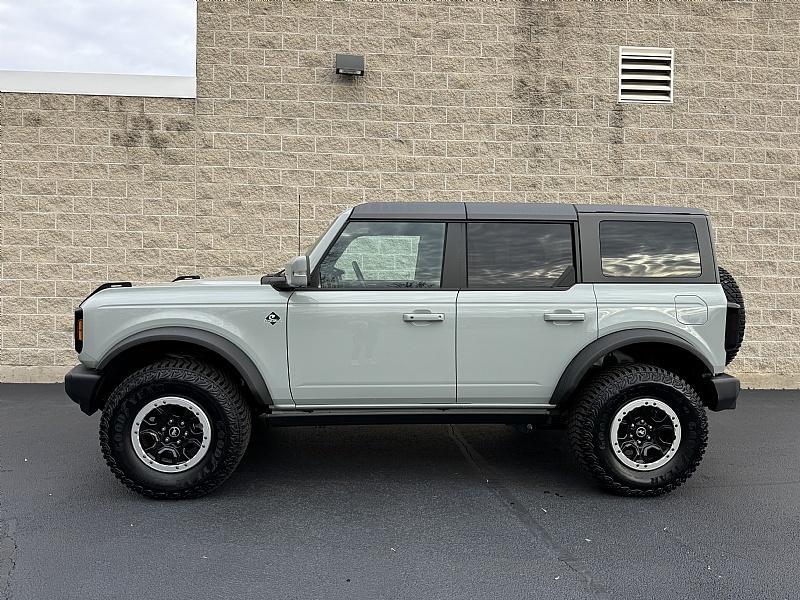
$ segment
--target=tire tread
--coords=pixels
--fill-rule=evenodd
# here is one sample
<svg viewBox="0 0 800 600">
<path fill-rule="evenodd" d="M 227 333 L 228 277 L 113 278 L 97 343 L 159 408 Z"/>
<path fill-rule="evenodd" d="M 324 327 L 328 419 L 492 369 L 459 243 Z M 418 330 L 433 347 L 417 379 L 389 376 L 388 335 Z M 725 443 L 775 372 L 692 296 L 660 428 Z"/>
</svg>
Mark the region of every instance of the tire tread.
<svg viewBox="0 0 800 600">
<path fill-rule="evenodd" d="M 707 446 L 707 417 L 701 401 L 695 390 L 685 381 L 677 375 L 660 367 L 643 364 L 634 364 L 611 367 L 601 372 L 585 385 L 580 394 L 580 398 L 574 407 L 568 418 L 567 429 L 568 438 L 574 454 L 581 468 L 598 481 L 603 488 L 619 495 L 638 497 L 651 497 L 667 493 L 682 485 L 695 471 L 701 460 Z M 694 461 L 680 475 L 657 487 L 648 489 L 637 488 L 621 482 L 610 475 L 599 460 L 594 440 L 594 426 L 606 404 L 623 389 L 643 382 L 661 383 L 674 388 L 682 394 L 695 408 L 700 420 L 699 435 L 699 451 Z"/>
<path fill-rule="evenodd" d="M 189 357 L 169 357 L 150 364 L 128 376 L 114 389 L 105 406 L 100 421 L 100 445 L 105 461 L 116 478 L 132 491 L 156 499 L 187 499 L 203 496 L 221 485 L 235 470 L 242 458 L 249 442 L 252 423 L 251 410 L 231 377 L 208 363 Z M 112 452 L 110 435 L 112 416 L 118 406 L 131 393 L 143 385 L 160 381 L 178 380 L 201 388 L 216 399 L 224 413 L 233 417 L 230 421 L 230 446 L 235 451 L 227 453 L 211 476 L 194 487 L 177 491 L 167 491 L 150 488 L 131 479 L 119 465 Z"/>
<path fill-rule="evenodd" d="M 743 295 L 739 286 L 735 279 L 728 270 L 722 267 L 718 267 L 720 278 L 720 283 L 729 302 L 735 302 L 741 307 L 738 314 L 738 339 L 736 345 L 731 349 L 726 351 L 726 365 L 730 364 L 736 357 L 740 349 L 744 339 L 746 324 L 746 313 Z"/>
</svg>

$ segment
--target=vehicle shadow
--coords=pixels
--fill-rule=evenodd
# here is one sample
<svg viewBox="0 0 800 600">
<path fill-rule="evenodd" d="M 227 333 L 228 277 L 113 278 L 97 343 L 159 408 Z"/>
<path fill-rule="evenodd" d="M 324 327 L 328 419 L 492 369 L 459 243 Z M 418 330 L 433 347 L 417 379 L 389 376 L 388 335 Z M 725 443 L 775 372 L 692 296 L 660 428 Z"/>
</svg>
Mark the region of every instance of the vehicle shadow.
<svg viewBox="0 0 800 600">
<path fill-rule="evenodd" d="M 567 491 L 576 487 L 584 494 L 594 486 L 578 470 L 567 445 L 565 432 L 560 430 L 539 430 L 523 433 L 507 425 L 391 425 L 271 427 L 260 421 L 255 424 L 250 446 L 236 473 L 220 493 L 240 494 L 250 489 L 272 484 L 308 485 L 337 482 L 355 486 L 380 482 L 404 482 L 411 485 L 434 481 L 472 482 L 484 486 L 489 480 L 502 480 L 505 484 L 532 489 Z"/>
</svg>

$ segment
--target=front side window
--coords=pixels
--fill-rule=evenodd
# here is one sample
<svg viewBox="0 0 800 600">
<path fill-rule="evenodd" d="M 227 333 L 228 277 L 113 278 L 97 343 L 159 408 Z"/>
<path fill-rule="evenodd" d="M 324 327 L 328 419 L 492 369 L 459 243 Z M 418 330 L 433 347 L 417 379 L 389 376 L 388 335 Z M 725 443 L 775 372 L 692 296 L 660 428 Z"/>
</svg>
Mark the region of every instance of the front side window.
<svg viewBox="0 0 800 600">
<path fill-rule="evenodd" d="M 613 277 L 639 277 L 650 278 L 679 277 L 697 277 L 701 275 L 701 265 L 697 234 L 694 225 L 688 222 L 608 220 L 600 222 L 600 243 L 603 275 Z"/>
<path fill-rule="evenodd" d="M 567 223 L 468 223 L 467 228 L 468 260 L 468 286 L 472 288 L 518 288 L 567 287 L 575 283 L 575 272 L 573 260 L 572 226 Z"/>
<path fill-rule="evenodd" d="M 420 288 L 433 289 L 441 286 L 445 233 L 445 223 L 405 222 L 359 222 L 349 222 L 320 265 L 319 272 L 319 287 L 324 288 Z"/>
</svg>

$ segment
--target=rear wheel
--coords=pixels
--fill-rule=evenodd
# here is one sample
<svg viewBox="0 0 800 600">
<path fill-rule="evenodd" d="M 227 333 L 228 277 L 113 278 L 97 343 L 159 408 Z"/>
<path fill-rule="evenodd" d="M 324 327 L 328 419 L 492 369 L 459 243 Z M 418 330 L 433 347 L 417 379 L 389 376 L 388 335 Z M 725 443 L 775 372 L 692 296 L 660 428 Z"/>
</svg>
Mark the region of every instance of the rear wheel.
<svg viewBox="0 0 800 600">
<path fill-rule="evenodd" d="M 152 498 L 175 499 L 197 497 L 209 492 L 225 481 L 235 469 L 247 448 L 251 429 L 250 409 L 232 379 L 226 374 L 212 366 L 191 358 L 167 358 L 144 367 L 124 379 L 111 394 L 104 409 L 100 424 L 100 438 L 103 454 L 114 475 L 132 490 Z"/>
<path fill-rule="evenodd" d="M 688 383 L 670 371 L 655 366 L 635 364 L 611 368 L 601 373 L 585 386 L 568 419 L 568 437 L 579 464 L 607 490 L 623 495 L 636 496 L 652 496 L 669 492 L 683 483 L 696 469 L 705 450 L 707 439 L 707 418 L 700 399 Z"/>
</svg>

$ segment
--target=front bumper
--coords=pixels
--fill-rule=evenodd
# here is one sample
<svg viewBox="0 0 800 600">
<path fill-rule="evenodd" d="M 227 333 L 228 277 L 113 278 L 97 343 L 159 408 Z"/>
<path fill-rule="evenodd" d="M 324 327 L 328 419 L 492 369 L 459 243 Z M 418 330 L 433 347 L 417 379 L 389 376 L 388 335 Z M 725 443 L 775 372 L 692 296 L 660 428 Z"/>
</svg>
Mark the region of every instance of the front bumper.
<svg viewBox="0 0 800 600">
<path fill-rule="evenodd" d="M 78 365 L 69 371 L 65 377 L 65 390 L 68 396 L 80 406 L 81 411 L 90 416 L 99 409 L 99 400 L 97 393 L 101 379 L 101 375 L 96 371 L 89 369 L 83 365 Z"/>
<path fill-rule="evenodd" d="M 736 409 L 736 403 L 740 390 L 740 382 L 738 378 L 727 374 L 722 374 L 711 377 L 710 381 L 714 390 L 713 396 L 709 399 L 708 408 L 713 411 L 719 411 L 732 409 Z"/>
</svg>

